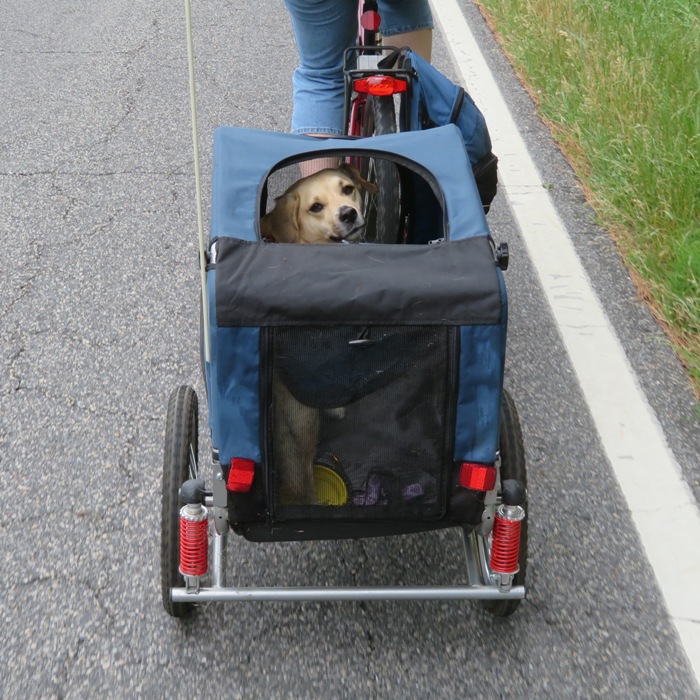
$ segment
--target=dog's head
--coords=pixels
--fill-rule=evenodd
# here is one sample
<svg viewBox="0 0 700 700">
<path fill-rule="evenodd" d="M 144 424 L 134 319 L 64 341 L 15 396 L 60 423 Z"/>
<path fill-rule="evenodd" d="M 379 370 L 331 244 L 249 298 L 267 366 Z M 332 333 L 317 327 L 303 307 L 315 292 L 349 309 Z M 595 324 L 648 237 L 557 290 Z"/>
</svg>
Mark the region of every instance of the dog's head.
<svg viewBox="0 0 700 700">
<path fill-rule="evenodd" d="M 356 240 L 361 237 L 365 223 L 362 207 L 362 190 L 377 192 L 377 186 L 363 179 L 357 168 L 344 162 L 337 168 L 325 169 L 299 180 L 275 201 L 275 207 L 260 220 L 263 238 L 285 243 L 330 243 Z"/>
</svg>

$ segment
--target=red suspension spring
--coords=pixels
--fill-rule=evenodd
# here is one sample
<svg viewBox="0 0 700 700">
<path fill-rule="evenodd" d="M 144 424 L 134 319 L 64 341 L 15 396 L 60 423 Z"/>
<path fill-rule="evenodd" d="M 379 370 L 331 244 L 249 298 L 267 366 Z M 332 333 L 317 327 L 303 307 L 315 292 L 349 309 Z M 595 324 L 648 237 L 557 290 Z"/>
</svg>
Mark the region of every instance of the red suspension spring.
<svg viewBox="0 0 700 700">
<path fill-rule="evenodd" d="M 208 522 L 206 509 L 201 507 L 199 513 L 192 512 L 191 506 L 184 506 L 180 512 L 180 570 L 183 575 L 190 576 L 202 576 L 208 571 Z"/>
<path fill-rule="evenodd" d="M 520 506 L 500 507 L 495 516 L 491 549 L 491 558 L 490 567 L 493 572 L 503 574 L 515 574 L 519 569 L 519 556 L 521 525 L 524 515 L 524 511 Z M 515 508 L 520 512 L 512 512 Z"/>
</svg>

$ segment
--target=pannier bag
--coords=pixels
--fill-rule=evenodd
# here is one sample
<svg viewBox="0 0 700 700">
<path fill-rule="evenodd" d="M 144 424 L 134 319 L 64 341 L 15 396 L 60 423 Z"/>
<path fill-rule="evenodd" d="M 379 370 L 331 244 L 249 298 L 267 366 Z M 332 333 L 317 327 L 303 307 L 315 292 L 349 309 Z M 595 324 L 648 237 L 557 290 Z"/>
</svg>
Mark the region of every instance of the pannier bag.
<svg viewBox="0 0 700 700">
<path fill-rule="evenodd" d="M 457 126 L 462 136 L 472 167 L 479 194 L 486 213 L 497 191 L 497 158 L 493 153 L 488 129 L 482 113 L 465 89 L 453 83 L 436 68 L 420 56 L 409 49 L 400 56 L 401 66 L 412 74 L 408 130 L 417 131 L 452 124 Z"/>
</svg>

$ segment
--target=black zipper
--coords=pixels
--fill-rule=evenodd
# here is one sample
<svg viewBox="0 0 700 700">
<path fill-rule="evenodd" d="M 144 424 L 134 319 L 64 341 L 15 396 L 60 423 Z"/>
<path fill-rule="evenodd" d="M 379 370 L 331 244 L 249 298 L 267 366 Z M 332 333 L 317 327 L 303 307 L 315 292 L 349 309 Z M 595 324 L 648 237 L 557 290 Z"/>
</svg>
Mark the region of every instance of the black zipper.
<svg viewBox="0 0 700 700">
<path fill-rule="evenodd" d="M 272 438 L 272 422 L 273 406 L 272 397 L 274 332 L 273 328 L 260 328 L 260 350 L 259 399 L 260 412 L 261 448 L 262 469 L 264 482 L 265 505 L 269 525 L 273 523 L 274 466 Z"/>
<path fill-rule="evenodd" d="M 456 410 L 459 388 L 459 363 L 461 347 L 459 327 L 452 326 L 447 327 L 448 339 L 447 343 L 448 363 L 445 380 L 446 385 L 445 418 L 445 433 L 443 462 L 441 472 L 444 482 L 442 486 L 443 501 L 442 505 L 441 518 L 444 518 L 448 511 L 453 470 L 454 466 L 454 450 L 456 439 Z"/>
</svg>

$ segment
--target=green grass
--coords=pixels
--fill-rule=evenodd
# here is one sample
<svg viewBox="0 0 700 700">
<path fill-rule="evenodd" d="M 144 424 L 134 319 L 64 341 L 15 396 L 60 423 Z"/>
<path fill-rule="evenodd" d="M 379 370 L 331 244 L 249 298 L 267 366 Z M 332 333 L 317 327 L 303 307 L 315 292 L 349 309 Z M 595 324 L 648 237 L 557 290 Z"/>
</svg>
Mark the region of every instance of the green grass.
<svg viewBox="0 0 700 700">
<path fill-rule="evenodd" d="M 613 234 L 645 299 L 666 326 L 700 396 L 700 10 L 696 0 L 477 0 L 535 99 L 586 189 L 602 225 Z"/>
</svg>

